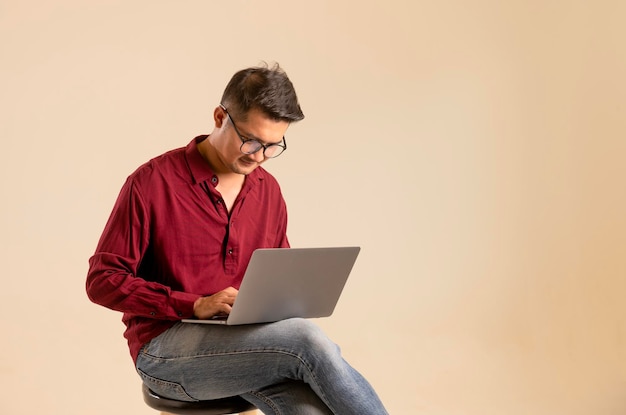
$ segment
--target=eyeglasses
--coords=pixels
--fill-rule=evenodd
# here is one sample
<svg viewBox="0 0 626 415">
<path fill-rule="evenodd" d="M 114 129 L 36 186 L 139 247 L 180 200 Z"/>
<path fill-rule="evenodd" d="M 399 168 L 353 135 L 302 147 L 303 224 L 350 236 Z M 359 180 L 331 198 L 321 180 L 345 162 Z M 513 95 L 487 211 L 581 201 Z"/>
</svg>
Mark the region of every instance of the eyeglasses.
<svg viewBox="0 0 626 415">
<path fill-rule="evenodd" d="M 225 111 L 233 126 L 235 131 L 242 143 L 240 147 L 240 151 L 245 154 L 253 154 L 263 149 L 263 154 L 265 158 L 275 158 L 282 154 L 287 148 L 286 140 L 283 135 L 282 143 L 264 144 L 256 139 L 250 139 L 241 135 L 227 109 L 223 106 L 220 107 Z"/>
</svg>

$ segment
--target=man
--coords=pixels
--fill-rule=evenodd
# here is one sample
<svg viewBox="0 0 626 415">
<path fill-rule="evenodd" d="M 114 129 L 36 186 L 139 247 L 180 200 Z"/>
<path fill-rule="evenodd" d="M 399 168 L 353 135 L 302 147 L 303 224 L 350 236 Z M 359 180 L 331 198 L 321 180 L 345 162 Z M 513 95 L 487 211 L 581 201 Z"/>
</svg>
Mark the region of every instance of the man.
<svg viewBox="0 0 626 415">
<path fill-rule="evenodd" d="M 236 326 L 189 324 L 179 322 L 184 318 L 206 319 L 229 313 L 236 298 L 243 274 L 253 251 L 258 248 L 288 247 L 286 206 L 277 182 L 261 165 L 270 158 L 279 156 L 287 147 L 285 133 L 289 125 L 304 118 L 293 85 L 278 65 L 272 68 L 260 67 L 241 70 L 234 75 L 225 90 L 220 105 L 213 110 L 214 129 L 210 135 L 196 137 L 185 147 L 170 151 L 147 162 L 129 176 L 121 191 L 90 263 L 87 279 L 87 293 L 93 302 L 123 312 L 130 352 L 143 382 L 159 395 L 180 400 L 206 400 L 239 394 L 267 414 L 386 414 L 384 407 L 367 381 L 342 358 L 338 347 L 307 319 L 290 319 L 269 324 Z"/>
</svg>

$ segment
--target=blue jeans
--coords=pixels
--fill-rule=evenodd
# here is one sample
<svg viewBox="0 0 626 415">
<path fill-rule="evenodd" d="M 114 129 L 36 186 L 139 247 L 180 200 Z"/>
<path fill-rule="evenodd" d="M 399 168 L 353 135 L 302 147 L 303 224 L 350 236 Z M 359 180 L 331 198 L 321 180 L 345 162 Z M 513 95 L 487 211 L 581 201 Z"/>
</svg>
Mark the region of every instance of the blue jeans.
<svg viewBox="0 0 626 415">
<path fill-rule="evenodd" d="M 269 324 L 230 326 L 179 323 L 144 346 L 137 359 L 137 369 L 145 384 L 156 393 L 165 397 L 184 401 L 206 400 L 235 395 L 240 395 L 255 405 L 265 414 L 318 415 L 322 414 L 355 415 L 383 415 L 387 412 L 370 384 L 342 358 L 339 348 L 312 322 L 302 319 L 290 319 Z"/>
</svg>

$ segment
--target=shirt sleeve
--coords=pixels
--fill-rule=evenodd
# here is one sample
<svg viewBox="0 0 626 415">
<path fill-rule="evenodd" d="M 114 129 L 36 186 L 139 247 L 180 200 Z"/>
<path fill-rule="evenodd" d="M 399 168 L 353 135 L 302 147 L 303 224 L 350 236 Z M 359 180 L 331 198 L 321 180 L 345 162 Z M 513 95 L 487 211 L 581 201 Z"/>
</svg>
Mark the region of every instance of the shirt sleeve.
<svg viewBox="0 0 626 415">
<path fill-rule="evenodd" d="M 91 301 L 114 310 L 138 316 L 168 320 L 177 320 L 193 316 L 193 305 L 199 295 L 176 291 L 160 283 L 146 280 L 137 276 L 137 270 L 146 251 L 150 240 L 150 212 L 143 199 L 139 187 L 130 177 L 121 190 L 94 254 L 90 259 L 86 285 L 87 293 Z"/>
<path fill-rule="evenodd" d="M 281 248 L 289 248 L 290 244 L 287 235 L 288 214 L 285 202 L 281 195 L 280 203 L 281 207 L 279 217 L 279 231 L 277 234 L 277 240 L 274 246 Z"/>
</svg>

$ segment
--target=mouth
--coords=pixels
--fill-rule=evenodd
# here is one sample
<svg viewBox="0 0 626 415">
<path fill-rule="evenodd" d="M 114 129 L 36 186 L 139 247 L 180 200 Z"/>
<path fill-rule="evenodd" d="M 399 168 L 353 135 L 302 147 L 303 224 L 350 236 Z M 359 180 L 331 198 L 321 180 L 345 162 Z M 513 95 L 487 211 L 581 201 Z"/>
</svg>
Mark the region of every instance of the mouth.
<svg viewBox="0 0 626 415">
<path fill-rule="evenodd" d="M 257 165 L 257 162 L 253 160 L 247 159 L 240 159 L 241 163 L 245 165 L 246 166 L 251 167 Z"/>
</svg>

